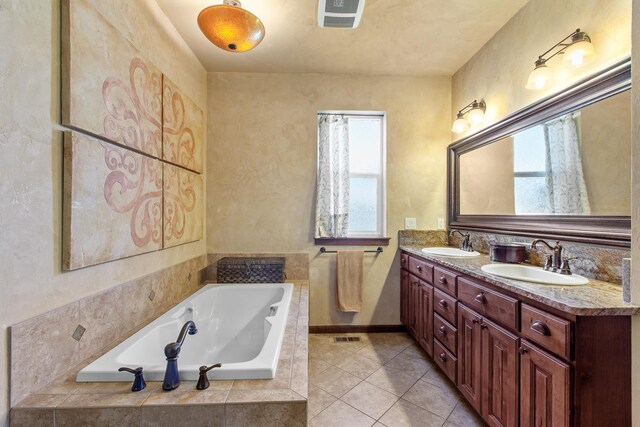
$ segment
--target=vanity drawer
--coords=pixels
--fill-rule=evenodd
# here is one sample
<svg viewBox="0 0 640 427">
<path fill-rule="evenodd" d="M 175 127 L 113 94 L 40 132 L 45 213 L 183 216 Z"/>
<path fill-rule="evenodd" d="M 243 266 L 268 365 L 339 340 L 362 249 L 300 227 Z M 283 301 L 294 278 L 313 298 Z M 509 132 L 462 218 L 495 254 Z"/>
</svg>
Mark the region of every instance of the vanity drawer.
<svg viewBox="0 0 640 427">
<path fill-rule="evenodd" d="M 465 278 L 458 278 L 458 296 L 459 300 L 483 315 L 505 326 L 517 331 L 518 325 L 518 300 L 501 294 L 496 291 L 491 290 L 473 282 Z"/>
<path fill-rule="evenodd" d="M 434 360 L 436 363 L 443 371 L 451 381 L 455 384 L 457 383 L 456 369 L 457 367 L 457 358 L 450 352 L 436 339 L 434 339 Z"/>
<path fill-rule="evenodd" d="M 451 325 L 438 314 L 434 314 L 434 335 L 454 356 L 457 351 L 457 329 Z"/>
<path fill-rule="evenodd" d="M 401 268 L 409 270 L 409 256 L 408 254 L 403 252 L 400 258 Z"/>
<path fill-rule="evenodd" d="M 421 279 L 430 284 L 433 284 L 433 265 L 429 263 L 410 256 L 409 259 L 409 271 Z"/>
<path fill-rule="evenodd" d="M 521 312 L 521 332 L 522 336 L 567 359 L 571 361 L 571 335 L 572 325 L 570 321 L 560 318 L 528 305 L 522 303 Z"/>
<path fill-rule="evenodd" d="M 438 289 L 434 289 L 434 311 L 438 314 L 444 319 L 448 321 L 451 325 L 455 326 L 457 321 L 457 314 L 456 309 L 457 301 L 453 298 Z"/>
<path fill-rule="evenodd" d="M 451 271 L 438 267 L 434 267 L 434 286 L 449 294 L 453 296 L 457 296 L 457 275 Z"/>
</svg>

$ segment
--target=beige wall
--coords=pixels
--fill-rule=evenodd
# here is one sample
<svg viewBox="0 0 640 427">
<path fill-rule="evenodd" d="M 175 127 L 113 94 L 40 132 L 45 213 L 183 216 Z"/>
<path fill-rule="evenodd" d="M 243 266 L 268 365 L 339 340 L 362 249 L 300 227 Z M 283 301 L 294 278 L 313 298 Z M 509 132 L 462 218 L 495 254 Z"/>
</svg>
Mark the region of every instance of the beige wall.
<svg viewBox="0 0 640 427">
<path fill-rule="evenodd" d="M 630 215 L 631 209 L 630 199 L 631 195 L 631 92 L 627 91 L 582 109 L 580 116 L 581 146 L 583 169 L 592 214 L 603 215 Z"/>
<path fill-rule="evenodd" d="M 460 156 L 460 213 L 478 215 L 506 215 L 515 214 L 514 167 L 514 153 L 513 138 L 503 138 L 500 142 L 471 151 Z"/>
<path fill-rule="evenodd" d="M 0 95 L 0 144 L 3 154 L 0 158 L 0 193 L 4 202 L 0 207 L 0 225 L 5 232 L 0 247 L 0 321 L 2 325 L 2 343 L 0 353 L 0 425 L 6 425 L 8 405 L 7 366 L 7 326 L 121 283 L 205 253 L 206 245 L 204 240 L 172 249 L 112 262 L 68 273 L 61 273 L 61 235 L 62 143 L 58 125 L 60 116 L 59 1 L 25 0 L 0 0 Z M 117 26 L 147 58 L 153 62 L 206 111 L 206 72 L 153 1 L 107 1 L 91 0 L 92 4 Z"/>
<path fill-rule="evenodd" d="M 376 77 L 310 74 L 281 74 L 209 73 L 209 132 L 210 148 L 208 158 L 208 222 L 207 241 L 209 252 L 243 252 L 304 251 L 310 254 L 311 304 L 310 325 L 343 324 L 399 324 L 399 271 L 397 251 L 397 231 L 402 228 L 405 217 L 416 217 L 419 229 L 434 229 L 438 217 L 445 218 L 446 146 L 450 142 L 449 125 L 450 78 Z M 331 109 L 360 110 L 381 110 L 387 112 L 388 155 L 387 172 L 387 235 L 392 238 L 391 243 L 379 257 L 366 255 L 364 309 L 357 315 L 339 313 L 335 307 L 335 254 L 318 255 L 319 247 L 313 245 L 317 135 L 316 115 L 318 111 Z"/>
<path fill-rule="evenodd" d="M 456 111 L 474 99 L 484 99 L 487 104 L 486 119 L 482 126 L 487 126 L 543 97 L 561 90 L 570 84 L 630 54 L 631 42 L 631 0 L 531 0 L 481 49 L 462 67 L 454 74 L 452 84 L 452 123 Z M 525 89 L 525 84 L 537 57 L 577 28 L 589 33 L 597 53 L 595 61 L 569 74 L 561 75 L 558 83 L 543 91 L 533 91 Z M 560 68 L 561 59 L 555 58 L 548 63 L 556 69 Z M 454 138 L 459 139 L 468 134 L 460 134 Z M 473 129 L 468 132 L 473 133 L 478 129 Z"/>
</svg>

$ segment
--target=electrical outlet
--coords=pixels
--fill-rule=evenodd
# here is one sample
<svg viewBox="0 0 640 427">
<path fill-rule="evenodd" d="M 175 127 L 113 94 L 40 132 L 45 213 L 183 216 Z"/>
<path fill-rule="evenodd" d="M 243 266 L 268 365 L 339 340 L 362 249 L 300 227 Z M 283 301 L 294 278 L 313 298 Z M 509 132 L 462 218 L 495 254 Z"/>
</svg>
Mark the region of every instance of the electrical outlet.
<svg viewBox="0 0 640 427">
<path fill-rule="evenodd" d="M 405 226 L 404 228 L 408 230 L 411 229 L 416 229 L 417 227 L 417 225 L 416 218 L 405 218 Z"/>
<path fill-rule="evenodd" d="M 437 229 L 440 230 L 445 230 L 445 222 L 444 218 L 438 218 L 437 221 Z"/>
</svg>

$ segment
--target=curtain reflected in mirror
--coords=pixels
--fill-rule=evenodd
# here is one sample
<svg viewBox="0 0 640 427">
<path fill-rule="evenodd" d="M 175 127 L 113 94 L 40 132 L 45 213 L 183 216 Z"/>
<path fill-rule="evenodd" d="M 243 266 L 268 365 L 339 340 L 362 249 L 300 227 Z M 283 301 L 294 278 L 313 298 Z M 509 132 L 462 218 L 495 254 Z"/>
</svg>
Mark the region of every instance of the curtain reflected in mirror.
<svg viewBox="0 0 640 427">
<path fill-rule="evenodd" d="M 459 179 L 460 215 L 575 215 L 579 216 L 596 215 L 630 215 L 631 175 L 631 134 L 630 91 L 625 91 L 580 109 L 502 138 L 492 143 L 462 154 L 459 159 Z"/>
</svg>

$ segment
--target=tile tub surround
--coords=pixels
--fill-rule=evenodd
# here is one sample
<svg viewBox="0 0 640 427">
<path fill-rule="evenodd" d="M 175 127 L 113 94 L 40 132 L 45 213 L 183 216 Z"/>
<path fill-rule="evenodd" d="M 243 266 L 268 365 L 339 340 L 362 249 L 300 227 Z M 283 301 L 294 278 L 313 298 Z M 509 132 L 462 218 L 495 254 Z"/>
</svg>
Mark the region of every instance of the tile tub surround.
<svg viewBox="0 0 640 427">
<path fill-rule="evenodd" d="M 230 426 L 256 425 L 269 426 L 286 426 L 306 425 L 308 374 L 308 281 L 293 281 L 295 286 L 277 373 L 273 380 L 237 380 L 211 381 L 208 390 L 196 391 L 196 381 L 183 381 L 179 388 L 171 392 L 162 392 L 161 382 L 148 382 L 145 390 L 134 393 L 130 391 L 131 382 L 99 383 L 75 383 L 75 375 L 82 368 L 108 350 L 109 348 L 80 363 L 49 385 L 18 403 L 11 410 L 11 426 L 48 425 L 82 425 L 90 420 L 101 425 L 119 425 L 153 426 L 172 425 L 187 420 L 193 425 Z"/>
<path fill-rule="evenodd" d="M 573 273 L 598 280 L 622 285 L 622 259 L 630 257 L 630 250 L 597 246 L 560 240 L 563 250 L 563 256 L 578 258 L 570 262 Z M 489 254 L 490 243 L 520 243 L 526 245 L 527 258 L 534 265 L 542 266 L 544 262 L 544 255 L 550 253 L 541 248 L 533 250 L 530 246 L 534 237 L 527 237 L 497 234 L 462 230 L 471 234 L 471 241 L 475 250 Z M 461 243 L 460 237 L 457 233 L 449 238 L 449 246 L 459 247 Z M 554 239 L 543 239 L 553 245 Z"/>
<path fill-rule="evenodd" d="M 425 254 L 421 251 L 422 246 L 400 246 L 401 250 L 425 259 L 430 260 L 467 275 L 490 283 L 498 287 L 568 313 L 583 316 L 627 316 L 640 313 L 640 306 L 623 302 L 622 287 L 616 284 L 590 279 L 588 284 L 580 286 L 562 286 L 537 284 L 503 278 L 487 274 L 481 270 L 481 266 L 492 263 L 488 256 L 483 254 L 473 258 L 458 258 L 433 256 Z"/>
</svg>

